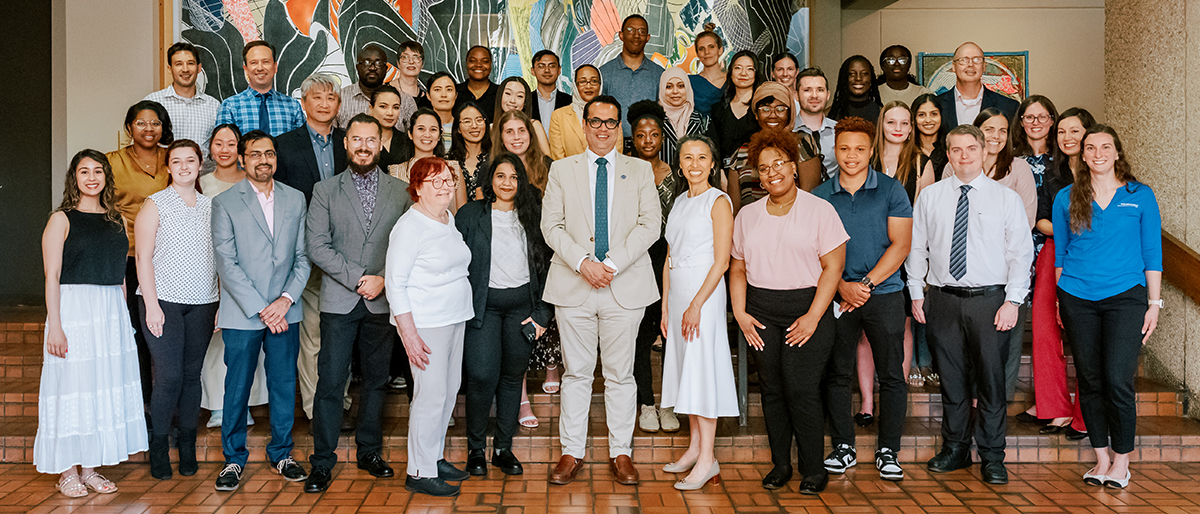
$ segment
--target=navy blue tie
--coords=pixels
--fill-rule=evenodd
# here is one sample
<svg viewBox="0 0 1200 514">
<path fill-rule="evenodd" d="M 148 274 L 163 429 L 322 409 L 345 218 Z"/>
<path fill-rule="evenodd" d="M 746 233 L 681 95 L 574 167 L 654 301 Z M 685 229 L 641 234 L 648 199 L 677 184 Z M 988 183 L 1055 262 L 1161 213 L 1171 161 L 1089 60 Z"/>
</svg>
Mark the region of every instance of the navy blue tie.
<svg viewBox="0 0 1200 514">
<path fill-rule="evenodd" d="M 968 192 L 972 189 L 970 185 L 960 185 L 961 193 L 957 203 L 955 219 L 952 236 L 952 245 L 950 253 L 949 269 L 953 277 L 960 281 L 966 272 L 967 241 L 969 208 Z"/>
<path fill-rule="evenodd" d="M 259 129 L 266 133 L 270 134 L 269 112 L 267 106 L 267 95 L 265 94 L 259 93 L 260 100 L 259 113 Z"/>
</svg>

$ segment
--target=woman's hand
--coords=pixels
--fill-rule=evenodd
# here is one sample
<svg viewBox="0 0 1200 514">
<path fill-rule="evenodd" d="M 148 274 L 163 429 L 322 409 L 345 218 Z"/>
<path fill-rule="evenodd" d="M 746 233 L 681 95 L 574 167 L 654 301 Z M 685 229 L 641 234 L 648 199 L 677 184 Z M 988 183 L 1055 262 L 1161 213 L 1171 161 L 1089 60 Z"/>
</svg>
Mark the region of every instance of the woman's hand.
<svg viewBox="0 0 1200 514">
<path fill-rule="evenodd" d="M 397 330 L 402 340 L 410 364 L 421 370 L 425 370 L 429 360 L 428 355 L 432 353 L 431 349 L 425 344 L 420 336 L 415 330 L 407 331 L 398 326 Z"/>
<path fill-rule="evenodd" d="M 1160 309 L 1159 305 L 1151 305 L 1146 312 L 1142 329 L 1144 336 L 1142 342 L 1143 346 L 1146 343 L 1156 328 Z"/>
<path fill-rule="evenodd" d="M 668 337 L 669 329 L 669 318 L 667 306 L 666 302 L 664 300 L 660 321 L 660 329 L 665 345 L 666 338 Z"/>
<path fill-rule="evenodd" d="M 764 347 L 763 341 L 759 335 L 756 329 L 765 329 L 765 326 L 760 323 L 752 316 L 744 312 L 739 313 L 735 311 L 734 316 L 747 341 L 748 344 L 757 350 L 762 351 Z"/>
<path fill-rule="evenodd" d="M 787 334 L 786 343 L 790 346 L 801 346 L 807 342 L 815 331 L 820 320 L 820 316 L 814 316 L 807 314 L 798 319 L 789 326 Z"/>
<path fill-rule="evenodd" d="M 700 321 L 701 314 L 699 305 L 691 304 L 684 312 L 682 320 L 682 334 L 685 341 L 689 342 L 698 338 L 699 332 L 698 326 Z"/>
<path fill-rule="evenodd" d="M 547 329 L 541 326 L 534 321 L 532 317 L 527 317 L 522 323 L 522 325 L 533 323 L 535 330 L 535 339 L 540 339 L 546 331 Z"/>
<path fill-rule="evenodd" d="M 145 306 L 146 310 L 145 322 L 148 329 L 155 338 L 161 338 L 163 333 L 165 321 L 165 316 L 160 306 L 155 302 L 146 302 Z"/>
<path fill-rule="evenodd" d="M 64 332 L 60 326 L 56 325 L 51 327 L 48 332 L 45 344 L 47 352 L 56 357 L 65 358 L 68 350 L 67 340 Z"/>
</svg>

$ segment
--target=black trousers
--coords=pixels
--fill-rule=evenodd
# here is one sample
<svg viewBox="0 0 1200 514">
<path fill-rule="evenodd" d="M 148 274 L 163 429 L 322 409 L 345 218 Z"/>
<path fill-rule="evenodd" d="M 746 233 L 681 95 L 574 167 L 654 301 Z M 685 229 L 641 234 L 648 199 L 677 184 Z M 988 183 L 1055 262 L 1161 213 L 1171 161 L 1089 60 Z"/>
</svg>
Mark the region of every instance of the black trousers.
<svg viewBox="0 0 1200 514">
<path fill-rule="evenodd" d="M 177 413 L 179 429 L 196 431 L 202 395 L 201 369 L 212 335 L 218 303 L 196 305 L 180 304 L 163 301 L 158 302 L 165 318 L 162 337 L 155 337 L 145 323 L 146 308 L 144 299 L 139 295 L 140 328 L 144 332 L 153 364 L 155 381 L 150 403 L 152 419 L 164 421 L 153 425 L 153 436 L 167 436 L 170 432 L 170 421 Z"/>
<path fill-rule="evenodd" d="M 1077 376 L 1080 407 L 1093 449 L 1111 447 L 1118 455 L 1134 451 L 1136 420 L 1136 393 L 1134 383 L 1143 336 L 1141 329 L 1148 306 L 1147 287 L 1138 285 L 1120 294 L 1096 301 L 1085 300 L 1074 296 L 1061 289 L 1057 289 L 1063 324 L 1071 342 Z"/>
<path fill-rule="evenodd" d="M 835 322 L 836 340 L 830 361 L 827 379 L 827 404 L 831 430 L 831 442 L 835 447 L 839 444 L 856 445 L 852 410 L 852 384 L 856 383 L 857 345 L 864 331 L 870 345 L 880 386 L 880 397 L 877 410 L 879 417 L 878 447 L 899 451 L 907 406 L 907 385 L 903 370 L 903 348 L 905 317 L 903 291 L 878 295 L 873 295 L 861 307 L 842 314 Z"/>
<path fill-rule="evenodd" d="M 318 379 L 314 395 L 312 429 L 314 452 L 310 458 L 311 465 L 332 468 L 337 461 L 336 452 L 343 415 L 344 388 L 347 381 L 354 348 L 358 347 L 361 375 L 356 432 L 357 455 L 359 459 L 371 453 L 382 454 L 382 434 L 380 421 L 385 395 L 395 330 L 389 323 L 389 313 L 374 314 L 369 311 L 364 300 L 360 300 L 348 314 L 320 313 L 321 346 L 318 355 Z"/>
<path fill-rule="evenodd" d="M 660 329 L 662 304 L 661 299 L 647 307 L 639 327 L 635 343 L 634 364 L 634 377 L 637 388 L 637 400 L 639 405 L 655 405 L 651 354 L 653 343 L 661 333 Z M 661 298 L 663 291 L 663 270 L 667 253 L 667 244 L 665 238 L 661 238 L 648 249 Z"/>
<path fill-rule="evenodd" d="M 978 296 L 961 297 L 933 286 L 928 292 L 924 305 L 927 324 L 927 336 L 934 361 L 934 369 L 940 374 L 943 411 L 942 434 L 943 444 L 969 447 L 973 436 L 981 459 L 1003 461 L 1005 454 L 1006 419 L 1005 370 L 1010 341 L 1009 332 L 996 330 L 994 322 L 996 314 L 1005 301 L 1005 294 L 1002 288 Z M 974 430 L 972 419 L 972 390 L 978 401 L 977 413 L 978 431 Z"/>
<path fill-rule="evenodd" d="M 137 350 L 143 399 L 143 403 L 148 404 L 152 403 L 152 390 L 153 386 L 152 373 L 152 361 L 149 348 L 146 341 L 143 326 L 143 321 L 138 319 L 140 296 L 136 294 L 139 285 L 136 268 L 136 261 L 134 257 L 127 257 L 127 262 L 125 278 L 127 308 L 131 318 Z M 162 422 L 169 426 L 172 420 L 168 419 Z M 153 415 L 147 424 L 153 425 Z"/>
<path fill-rule="evenodd" d="M 467 325 L 464 341 L 463 359 L 466 384 L 465 404 L 468 450 L 485 449 L 489 414 L 494 399 L 496 407 L 496 427 L 493 439 L 493 449 L 510 449 L 517 429 L 522 385 L 534 344 L 527 340 L 522 332 L 522 322 L 530 317 L 533 308 L 528 283 L 519 287 L 502 289 L 489 288 L 481 326 Z"/>
<path fill-rule="evenodd" d="M 827 309 L 811 338 L 804 345 L 790 346 L 785 343 L 788 327 L 810 309 L 817 288 L 790 290 L 771 290 L 747 286 L 746 311 L 766 327 L 757 331 L 764 343 L 764 350 L 754 353 L 758 370 L 763 414 L 774 466 L 790 468 L 792 440 L 797 442 L 799 470 L 803 476 L 821 475 L 826 473 L 823 463 L 824 443 L 824 415 L 820 386 L 835 342 L 835 329 L 832 308 Z"/>
</svg>

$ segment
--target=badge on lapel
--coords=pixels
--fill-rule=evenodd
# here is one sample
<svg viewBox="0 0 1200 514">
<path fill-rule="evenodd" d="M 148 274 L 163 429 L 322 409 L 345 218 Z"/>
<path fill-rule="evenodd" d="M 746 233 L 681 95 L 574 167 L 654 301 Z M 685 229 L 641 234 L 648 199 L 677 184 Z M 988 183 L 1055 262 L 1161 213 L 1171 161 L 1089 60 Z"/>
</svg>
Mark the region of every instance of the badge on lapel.
<svg viewBox="0 0 1200 514">
<path fill-rule="evenodd" d="M 625 175 L 621 175 L 621 178 L 624 179 L 627 177 Z"/>
</svg>

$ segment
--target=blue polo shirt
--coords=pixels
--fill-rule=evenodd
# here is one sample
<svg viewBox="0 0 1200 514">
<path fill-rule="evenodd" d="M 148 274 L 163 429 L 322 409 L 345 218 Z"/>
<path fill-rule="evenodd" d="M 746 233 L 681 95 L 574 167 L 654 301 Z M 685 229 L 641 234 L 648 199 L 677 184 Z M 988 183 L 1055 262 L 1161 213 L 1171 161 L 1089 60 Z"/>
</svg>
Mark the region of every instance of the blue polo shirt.
<svg viewBox="0 0 1200 514">
<path fill-rule="evenodd" d="M 613 96 L 620 103 L 623 135 L 629 138 L 632 134 L 632 130 L 629 124 L 627 115 L 629 106 L 637 101 L 648 99 L 657 101 L 659 97 L 659 82 L 664 69 L 652 60 L 650 55 L 644 55 L 642 63 L 637 70 L 628 67 L 620 54 L 600 67 L 599 70 L 602 76 L 602 94 Z"/>
<path fill-rule="evenodd" d="M 1058 286 L 1071 295 L 1090 301 L 1102 300 L 1122 293 L 1137 285 L 1146 285 L 1145 271 L 1163 271 L 1162 255 L 1161 215 L 1154 193 L 1149 186 L 1139 182 L 1132 181 L 1117 189 L 1107 208 L 1103 209 L 1093 200 L 1091 228 L 1077 234 L 1070 229 L 1070 186 L 1062 189 L 1055 198 L 1052 217 L 1054 231 L 1056 267 L 1063 269 Z"/>
<path fill-rule="evenodd" d="M 817 186 L 812 193 L 816 196 L 826 200 L 835 208 L 850 238 L 847 242 L 845 264 L 842 276 L 843 281 L 858 282 L 874 268 L 892 243 L 888 234 L 888 218 L 912 218 L 912 208 L 903 185 L 896 180 L 869 168 L 865 183 L 853 195 L 840 185 L 840 171 L 835 172 L 832 178 Z M 899 269 L 890 276 L 877 284 L 874 294 L 887 294 L 901 291 L 904 287 Z"/>
</svg>

